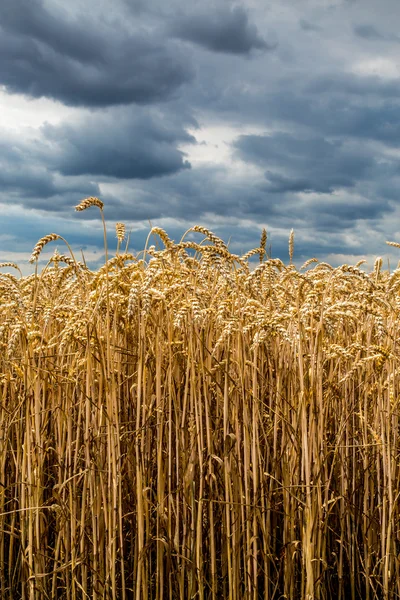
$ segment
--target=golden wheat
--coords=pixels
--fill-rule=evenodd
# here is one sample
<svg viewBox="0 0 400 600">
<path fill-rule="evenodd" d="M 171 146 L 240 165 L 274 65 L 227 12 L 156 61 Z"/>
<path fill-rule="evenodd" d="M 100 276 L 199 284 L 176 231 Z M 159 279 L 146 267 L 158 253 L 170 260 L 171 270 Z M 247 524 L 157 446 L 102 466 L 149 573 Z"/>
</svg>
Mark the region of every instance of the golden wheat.
<svg viewBox="0 0 400 600">
<path fill-rule="evenodd" d="M 99 198 L 95 197 L 90 197 L 83 199 L 79 204 L 75 206 L 75 210 L 78 211 L 83 211 L 92 206 L 96 206 L 102 211 L 104 207 L 104 204 Z"/>
<path fill-rule="evenodd" d="M 118 240 L 118 242 L 122 242 L 125 238 L 125 224 L 121 223 L 116 223 L 116 236 Z"/>
<path fill-rule="evenodd" d="M 398 345 L 400 306 L 398 291 L 400 270 L 382 272 L 382 258 L 377 259 L 371 274 L 349 264 L 334 268 L 313 258 L 304 263 L 301 274 L 293 264 L 293 232 L 289 239 L 289 265 L 265 255 L 266 233 L 262 233 L 260 246 L 239 257 L 229 252 L 227 245 L 207 229 L 196 225 L 188 231 L 202 233 L 210 243 L 173 242 L 162 228 L 152 228 L 166 248 L 146 248 L 140 255 L 118 253 L 95 272 L 57 251 L 41 273 L 19 278 L 0 273 L 0 599 L 127 599 L 274 600 L 280 597 L 303 600 L 400 598 L 399 528 L 400 520 L 400 374 Z M 37 261 L 44 245 L 61 237 L 53 233 L 39 240 L 32 254 Z M 89 197 L 78 208 L 99 207 L 105 228 L 102 201 Z M 253 266 L 248 261 L 257 253 L 261 262 Z"/>
<path fill-rule="evenodd" d="M 52 233 L 43 237 L 38 241 L 33 250 L 31 256 L 29 260 L 30 263 L 35 262 L 38 258 L 44 246 L 50 242 L 55 240 L 62 239 L 58 234 Z"/>
</svg>

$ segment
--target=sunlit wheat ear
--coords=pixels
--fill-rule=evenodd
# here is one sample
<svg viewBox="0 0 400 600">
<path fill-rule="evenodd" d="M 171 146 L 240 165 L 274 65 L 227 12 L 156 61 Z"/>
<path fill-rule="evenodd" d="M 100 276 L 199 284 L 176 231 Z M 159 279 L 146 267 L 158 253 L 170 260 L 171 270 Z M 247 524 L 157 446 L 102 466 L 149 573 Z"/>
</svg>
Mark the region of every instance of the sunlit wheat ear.
<svg viewBox="0 0 400 600">
<path fill-rule="evenodd" d="M 75 207 L 76 212 L 77 211 L 82 211 L 92 206 L 96 206 L 102 210 L 103 210 L 104 206 L 104 204 L 99 198 L 95 197 L 89 197 L 84 199 Z"/>
<path fill-rule="evenodd" d="M 356 263 L 355 266 L 357 268 L 359 268 L 361 265 L 366 263 L 367 261 L 364 259 L 362 259 Z"/>
<path fill-rule="evenodd" d="M 63 239 L 58 234 L 52 233 L 46 236 L 45 236 L 38 241 L 34 248 L 31 256 L 29 260 L 30 263 L 32 263 L 36 260 L 37 260 L 44 246 L 48 243 L 52 241 L 54 241 L 58 239 Z"/>
<path fill-rule="evenodd" d="M 166 248 L 171 248 L 169 247 L 173 246 L 173 242 L 170 238 L 166 232 L 166 231 L 159 227 L 153 227 L 151 231 L 152 234 L 156 234 L 161 239 L 164 244 Z"/>
<path fill-rule="evenodd" d="M 3 262 L 5 263 L 0 263 L 0 268 L 7 267 L 11 267 L 19 270 L 19 268 L 17 264 L 12 262 Z"/>
<path fill-rule="evenodd" d="M 394 247 L 399 248 L 400 248 L 400 243 L 386 241 L 386 245 L 387 244 Z"/>
<path fill-rule="evenodd" d="M 292 229 L 290 233 L 289 240 L 289 253 L 290 263 L 292 263 L 294 247 L 294 230 Z"/>
<path fill-rule="evenodd" d="M 209 229 L 199 225 L 196 225 L 191 228 L 192 231 L 201 233 L 206 236 L 209 240 L 213 242 L 215 246 L 222 247 L 226 249 L 227 249 L 227 247 L 225 243 L 222 239 L 218 237 L 211 231 Z"/>
<path fill-rule="evenodd" d="M 123 223 L 118 223 L 120 222 L 116 223 L 116 236 L 119 242 L 122 242 L 125 238 L 125 224 Z"/>
<path fill-rule="evenodd" d="M 315 258 L 308 259 L 301 267 L 300 270 L 302 270 L 306 268 L 311 264 L 313 263 L 317 263 L 319 262 L 317 258 L 313 257 Z"/>
<path fill-rule="evenodd" d="M 0 263 L 0 268 L 6 267 L 10 267 L 15 269 L 18 270 L 22 278 L 22 273 L 20 269 L 16 263 L 12 262 L 2 262 L 4 263 Z"/>
<path fill-rule="evenodd" d="M 256 254 L 258 254 L 261 256 L 263 249 L 259 247 L 250 250 L 246 253 L 240 257 L 240 260 L 247 260 L 251 257 Z"/>
</svg>

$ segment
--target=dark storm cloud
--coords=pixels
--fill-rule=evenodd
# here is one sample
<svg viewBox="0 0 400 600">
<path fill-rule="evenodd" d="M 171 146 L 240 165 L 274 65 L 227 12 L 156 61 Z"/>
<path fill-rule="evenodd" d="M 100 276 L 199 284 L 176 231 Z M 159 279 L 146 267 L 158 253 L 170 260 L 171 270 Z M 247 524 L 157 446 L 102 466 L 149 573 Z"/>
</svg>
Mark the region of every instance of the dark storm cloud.
<svg viewBox="0 0 400 600">
<path fill-rule="evenodd" d="M 297 96 L 293 94 L 277 95 L 272 100 L 271 104 L 276 116 L 280 119 L 310 127 L 312 130 L 324 132 L 326 135 L 350 137 L 380 141 L 390 145 L 398 146 L 400 136 L 400 103 L 393 90 L 398 87 L 398 82 L 383 83 L 379 98 L 372 102 L 366 102 L 362 95 L 367 95 L 366 82 L 360 81 L 360 92 L 353 88 L 355 96 L 352 98 L 338 87 L 322 94 L 303 93 Z M 372 96 L 374 91 L 369 87 Z M 385 87 L 387 92 L 387 97 L 385 97 Z"/>
<path fill-rule="evenodd" d="M 101 107 L 112 105 L 135 103 L 142 104 L 164 101 L 174 96 L 182 85 L 192 80 L 193 72 L 187 57 L 173 42 L 161 39 L 151 32 L 143 30 L 129 31 L 122 22 L 108 22 L 89 12 L 75 19 L 60 11 L 49 11 L 40 0 L 1 0 L 0 5 L 0 82 L 8 91 L 21 93 L 37 98 L 45 96 L 59 100 L 67 105 Z"/>
<path fill-rule="evenodd" d="M 291 222 L 310 227 L 317 233 L 323 231 L 335 231 L 338 227 L 343 230 L 353 228 L 356 221 L 372 221 L 392 211 L 393 207 L 386 199 L 382 198 L 377 201 L 375 190 L 368 191 L 367 187 L 363 193 L 353 193 L 347 190 L 334 194 L 330 193 L 306 196 L 295 196 L 291 194 L 283 194 L 274 202 L 270 202 L 271 220 L 275 225 Z"/>
<path fill-rule="evenodd" d="M 360 148 L 354 149 L 339 141 L 329 141 L 321 137 L 301 137 L 284 133 L 276 133 L 271 135 L 250 135 L 240 136 L 235 144 L 238 153 L 243 160 L 251 162 L 266 168 L 266 177 L 268 181 L 266 188 L 270 193 L 293 192 L 313 192 L 328 193 L 339 187 L 352 187 L 358 179 L 363 178 L 370 174 L 375 165 L 373 158 L 366 153 L 360 153 Z"/>
<path fill-rule="evenodd" d="M 38 196 L 42 198 L 47 199 L 55 195 L 60 191 L 55 184 L 54 178 L 43 168 L 34 168 L 30 166 L 26 166 L 21 174 L 21 166 L 17 167 L 6 163 L 0 160 L 1 169 L 0 172 L 0 184 L 2 191 L 6 191 L 9 193 L 14 193 L 30 196 Z"/>
<path fill-rule="evenodd" d="M 237 6 L 230 9 L 221 6 L 216 10 L 178 17 L 171 29 L 174 35 L 184 40 L 192 42 L 212 51 L 224 53 L 239 54 L 248 54 L 253 50 L 266 50 L 274 48 L 273 44 L 268 44 L 258 32 L 257 27 L 249 22 L 247 13 L 243 7 Z"/>
<path fill-rule="evenodd" d="M 99 195 L 99 186 L 85 178 L 63 178 L 52 172 L 41 162 L 41 158 L 37 153 L 38 142 L 25 142 L 4 132 L 0 132 L 3 138 L 0 144 L 0 200 L 6 200 L 32 208 L 50 208 L 56 212 L 64 209 L 66 205 L 71 204 L 71 199 L 81 194 L 94 195 Z"/>
<path fill-rule="evenodd" d="M 172 121 L 166 116 L 141 112 L 137 113 L 118 112 L 104 115 L 94 115 L 75 124 L 47 125 L 42 126 L 42 133 L 46 141 L 50 144 L 45 151 L 49 168 L 56 170 L 66 176 L 91 175 L 98 178 L 147 179 L 169 175 L 190 167 L 190 163 L 185 158 L 183 153 L 176 148 L 180 142 L 194 143 L 195 139 L 187 133 L 181 124 Z"/>
<path fill-rule="evenodd" d="M 192 99 L 201 108 L 207 104 L 210 112 L 223 113 L 225 118 L 261 127 L 274 127 L 306 129 L 316 135 L 335 136 L 345 139 L 354 138 L 382 142 L 391 146 L 398 146 L 400 138 L 400 78 L 387 79 L 373 75 L 363 77 L 356 74 L 339 73 L 306 79 L 292 77 L 288 80 L 282 79 L 279 83 L 279 89 L 273 89 L 270 83 L 264 83 L 265 79 L 261 79 L 259 84 L 253 82 L 244 86 L 238 73 L 237 80 L 228 85 L 221 76 L 222 82 L 215 82 L 211 85 L 196 89 L 197 94 Z"/>
</svg>

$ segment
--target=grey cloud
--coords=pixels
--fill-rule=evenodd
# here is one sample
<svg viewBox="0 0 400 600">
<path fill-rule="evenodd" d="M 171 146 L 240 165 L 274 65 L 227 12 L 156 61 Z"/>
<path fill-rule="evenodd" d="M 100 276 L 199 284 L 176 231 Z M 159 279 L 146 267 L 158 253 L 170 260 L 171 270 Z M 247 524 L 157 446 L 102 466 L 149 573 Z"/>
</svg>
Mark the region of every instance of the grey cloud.
<svg viewBox="0 0 400 600">
<path fill-rule="evenodd" d="M 195 139 L 187 133 L 181 124 L 172 121 L 166 116 L 141 112 L 132 114 L 122 111 L 105 115 L 94 115 L 75 124 L 47 125 L 43 126 L 41 131 L 49 146 L 44 150 L 49 168 L 58 171 L 64 175 L 92 175 L 98 178 L 147 179 L 169 175 L 190 167 L 190 163 L 185 158 L 183 153 L 176 148 L 181 142 L 194 143 Z"/>
<path fill-rule="evenodd" d="M 214 111 L 223 111 L 226 117 L 236 118 L 239 113 L 242 122 L 266 127 L 282 125 L 282 129 L 299 127 L 319 135 L 353 138 L 382 142 L 397 147 L 400 139 L 400 102 L 398 98 L 400 87 L 398 80 L 383 80 L 370 76 L 364 78 L 354 75 L 354 82 L 346 73 L 342 77 L 334 73 L 331 81 L 325 76 L 306 83 L 293 77 L 290 82 L 291 88 L 283 82 L 279 90 L 270 90 L 268 85 L 260 85 L 256 92 L 250 84 L 246 89 L 239 83 L 233 83 L 226 90 L 222 87 L 213 90 L 213 95 L 200 97 L 199 104 L 207 101 Z M 366 95 L 370 96 L 366 102 Z"/>
<path fill-rule="evenodd" d="M 380 181 L 376 182 L 376 192 L 378 197 L 391 201 L 398 202 L 399 195 L 400 181 L 400 168 L 398 168 L 396 173 L 392 173 L 388 175 L 388 177 L 384 178 Z"/>
<path fill-rule="evenodd" d="M 392 98 L 398 98 L 400 94 L 400 81 L 397 79 L 386 79 L 378 75 L 368 75 L 362 76 L 352 73 L 335 73 L 328 76 L 321 76 L 314 79 L 305 86 L 305 92 L 313 96 L 317 94 L 321 97 L 323 95 L 334 94 L 341 97 L 341 103 L 345 100 L 350 108 L 353 108 L 351 104 L 353 99 L 347 96 L 359 96 L 360 99 L 368 95 L 377 99 L 388 100 Z M 362 110 L 368 106 L 361 106 L 356 107 Z"/>
<path fill-rule="evenodd" d="M 282 191 L 289 192 L 309 192 L 314 191 L 316 185 L 314 181 L 301 178 L 290 178 L 280 174 L 269 171 L 267 171 L 266 176 L 268 183 L 265 187 L 270 193 L 281 193 Z M 330 189 L 322 191 L 331 191 Z"/>
<path fill-rule="evenodd" d="M 303 197 L 282 191 L 280 195 L 274 194 L 273 199 L 266 192 L 267 220 L 272 226 L 277 227 L 300 228 L 314 232 L 315 244 L 322 233 L 337 232 L 353 229 L 357 221 L 369 222 L 375 226 L 376 222 L 386 214 L 390 214 L 394 209 L 393 204 L 382 198 L 377 199 L 373 188 L 369 195 L 358 194 L 354 194 L 346 190 L 340 195 L 328 193 Z M 309 246 L 314 248 L 314 241 L 309 241 Z"/>
<path fill-rule="evenodd" d="M 243 7 L 237 6 L 228 11 L 226 7 L 204 13 L 192 14 L 177 18 L 171 30 L 174 35 L 184 40 L 192 42 L 212 51 L 224 53 L 239 54 L 248 54 L 253 50 L 269 50 L 275 46 L 267 43 L 259 34 L 256 26 L 250 23 L 246 12 Z"/>
<path fill-rule="evenodd" d="M 22 209 L 12 214 L 4 214 L 0 223 L 0 262 L 7 259 L 7 251 L 25 252 L 25 258 L 27 263 L 32 250 L 37 241 L 46 234 L 53 232 L 63 236 L 75 250 L 88 245 L 98 245 L 101 249 L 102 237 L 101 225 L 97 228 L 86 226 L 90 211 L 86 211 L 84 220 L 81 214 L 73 212 L 73 204 L 67 217 L 76 215 L 81 217 L 73 220 L 61 218 L 59 214 L 51 214 L 45 212 L 26 210 Z M 3 232 L 13 232 L 18 234 L 16 249 L 11 248 L 9 242 L 2 242 Z M 48 246 L 48 250 L 52 251 L 57 247 L 65 253 L 69 251 L 62 242 L 58 241 Z"/>
<path fill-rule="evenodd" d="M 339 195 L 328 192 L 298 196 L 297 192 L 303 189 L 282 189 L 279 194 L 261 181 L 250 184 L 246 179 L 229 182 L 222 168 L 201 166 L 189 172 L 183 171 L 165 180 L 132 181 L 122 192 L 119 204 L 112 207 L 113 218 L 124 220 L 132 219 L 139 220 L 169 218 L 194 223 L 208 223 L 212 228 L 214 219 L 230 216 L 237 220 L 252 220 L 258 223 L 267 222 L 272 227 L 283 228 L 299 227 L 306 228 L 312 227 L 316 233 L 334 231 L 339 227 L 343 230 L 353 228 L 355 219 L 375 222 L 386 213 L 390 213 L 393 208 L 391 201 L 382 197 L 376 198 L 376 188 L 367 182 L 354 190 L 344 188 Z M 236 243 L 240 238 L 240 231 L 233 236 Z M 225 225 L 225 229 L 228 233 L 232 225 Z M 105 206 L 111 206 L 107 198 Z M 244 228 L 243 236 L 249 236 Z M 224 227 L 218 224 L 219 229 Z"/>
<path fill-rule="evenodd" d="M 373 25 L 369 24 L 365 24 L 363 25 L 357 25 L 353 27 L 354 33 L 359 37 L 371 41 L 383 41 L 399 43 L 400 41 L 400 37 L 397 35 L 389 32 L 384 34 Z"/>
<path fill-rule="evenodd" d="M 232 190 L 229 185 L 222 185 L 219 180 L 221 169 L 214 167 L 198 167 L 197 169 L 183 170 L 170 177 L 164 179 L 140 180 L 130 181 L 121 193 L 122 201 L 113 213 L 117 215 L 119 219 L 127 219 L 144 220 L 158 218 L 168 218 L 188 221 L 197 220 L 207 213 L 222 215 L 226 214 L 230 209 L 234 212 L 240 209 L 231 194 Z"/>
<path fill-rule="evenodd" d="M 300 19 L 299 24 L 301 29 L 305 31 L 319 32 L 323 29 L 321 27 L 304 19 Z"/>
<path fill-rule="evenodd" d="M 21 173 L 21 166 L 9 165 L 0 159 L 0 185 L 3 191 L 7 191 L 7 193 L 16 193 L 30 197 L 35 196 L 47 199 L 55 195 L 58 191 L 53 178 L 44 168 L 34 168 L 27 165 Z"/>
<path fill-rule="evenodd" d="M 105 19 L 85 16 L 73 19 L 62 13 L 51 13 L 40 0 L 3 0 L 0 4 L 0 53 L 2 57 L 0 64 L 0 81 L 8 91 L 26 94 L 36 98 L 46 96 L 59 100 L 68 105 L 100 107 L 132 103 L 143 104 L 164 101 L 176 95 L 182 85 L 191 81 L 194 75 L 187 56 L 173 42 L 161 39 L 156 35 L 143 30 L 132 33 L 122 23 L 107 23 Z"/>
<path fill-rule="evenodd" d="M 324 107 L 318 106 L 313 107 L 310 116 L 310 120 L 314 116 L 323 129 L 333 135 L 339 135 L 381 141 L 389 145 L 398 146 L 400 133 L 400 124 L 399 101 L 390 99 L 376 102 L 375 105 L 366 103 L 361 105 L 357 102 L 351 103 L 343 98 L 340 100 L 331 98 Z"/>
<path fill-rule="evenodd" d="M 42 43 L 50 49 L 59 54 L 65 54 L 78 60 L 82 59 L 89 62 L 102 62 L 99 53 L 102 49 L 98 47 L 98 35 L 95 31 L 85 28 L 85 22 L 72 22 L 65 13 L 52 14 L 47 10 L 41 0 L 3 0 L 0 7 L 1 25 L 4 30 L 19 36 L 25 36 L 29 39 Z"/>
<path fill-rule="evenodd" d="M 380 33 L 373 25 L 367 24 L 365 25 L 358 25 L 354 26 L 354 33 L 358 36 L 365 39 L 372 40 L 385 40 L 385 36 Z"/>
<path fill-rule="evenodd" d="M 377 201 L 375 189 L 366 187 L 363 194 L 363 186 L 361 186 L 357 193 L 344 193 L 340 195 L 326 195 L 316 198 L 306 199 L 301 203 L 307 220 L 314 224 L 315 228 L 332 230 L 336 226 L 346 229 L 352 228 L 357 220 L 364 221 L 370 221 L 375 220 L 392 211 L 393 207 L 388 201 L 381 198 Z"/>
</svg>

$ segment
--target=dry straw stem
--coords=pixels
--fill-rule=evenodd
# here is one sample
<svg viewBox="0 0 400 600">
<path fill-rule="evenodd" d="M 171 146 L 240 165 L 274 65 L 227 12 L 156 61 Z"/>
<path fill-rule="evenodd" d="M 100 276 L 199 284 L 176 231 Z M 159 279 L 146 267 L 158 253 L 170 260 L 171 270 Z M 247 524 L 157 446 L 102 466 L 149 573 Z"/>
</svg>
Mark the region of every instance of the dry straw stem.
<svg viewBox="0 0 400 600">
<path fill-rule="evenodd" d="M 289 252 L 290 264 L 292 264 L 294 248 L 294 230 L 292 229 L 290 233 L 289 240 Z"/>
<path fill-rule="evenodd" d="M 219 238 L 204 228 L 194 227 L 209 241 L 175 243 L 162 233 L 169 247 L 143 252 L 143 261 L 126 253 L 111 257 L 96 273 L 58 253 L 40 275 L 18 278 L 3 273 L 0 283 L 0 600 L 154 599 L 253 600 L 286 598 L 304 600 L 394 600 L 400 597 L 400 564 L 397 557 L 400 516 L 400 398 L 398 273 L 388 274 L 378 259 L 371 274 L 352 266 L 305 263 L 303 273 L 277 259 L 269 259 L 253 268 L 245 260 L 261 252 L 263 244 L 238 259 Z M 85 207 L 103 205 L 86 200 Z"/>
</svg>

